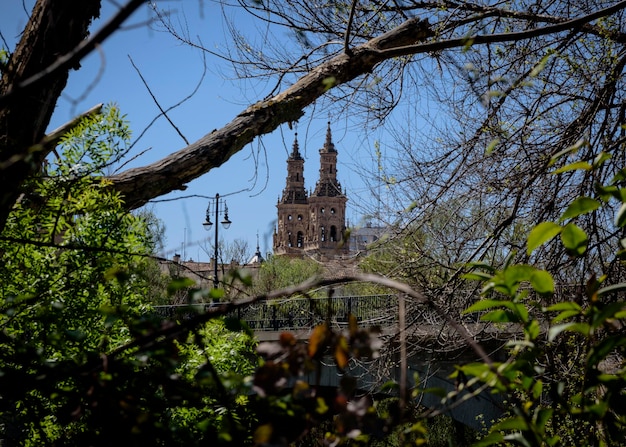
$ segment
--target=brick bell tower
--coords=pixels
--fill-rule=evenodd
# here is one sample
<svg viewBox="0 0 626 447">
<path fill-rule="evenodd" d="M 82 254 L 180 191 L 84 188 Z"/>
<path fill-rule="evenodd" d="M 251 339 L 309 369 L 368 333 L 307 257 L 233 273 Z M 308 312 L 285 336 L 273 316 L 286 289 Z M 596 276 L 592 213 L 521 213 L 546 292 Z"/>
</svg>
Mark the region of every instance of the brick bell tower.
<svg viewBox="0 0 626 447">
<path fill-rule="evenodd" d="M 292 152 L 287 161 L 287 181 L 282 197 L 278 202 L 278 222 L 274 235 L 274 251 L 276 255 L 287 254 L 300 256 L 317 254 L 330 257 L 346 254 L 349 248 L 347 241 L 342 240 L 346 229 L 345 214 L 347 199 L 337 178 L 337 151 L 334 146 L 329 121 L 324 146 L 319 150 L 320 158 L 319 178 L 314 191 L 308 198 L 304 185 L 303 169 L 304 161 L 300 154 L 296 135 Z"/>
</svg>

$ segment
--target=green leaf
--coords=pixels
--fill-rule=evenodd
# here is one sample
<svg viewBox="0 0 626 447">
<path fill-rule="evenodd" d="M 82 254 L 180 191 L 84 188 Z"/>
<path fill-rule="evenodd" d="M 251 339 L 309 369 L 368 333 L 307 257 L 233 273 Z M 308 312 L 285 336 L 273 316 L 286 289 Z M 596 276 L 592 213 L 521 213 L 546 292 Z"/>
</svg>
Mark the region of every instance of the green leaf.
<svg viewBox="0 0 626 447">
<path fill-rule="evenodd" d="M 226 317 L 223 319 L 225 328 L 229 331 L 234 332 L 242 332 L 254 338 L 254 333 L 245 321 L 239 319 L 235 317 Z"/>
<path fill-rule="evenodd" d="M 515 295 L 521 282 L 529 281 L 533 273 L 536 269 L 528 265 L 520 264 L 516 264 L 505 268 L 505 269 L 495 275 L 492 280 L 496 290 L 511 297 Z"/>
<path fill-rule="evenodd" d="M 173 278 L 167 286 L 167 291 L 170 296 L 180 290 L 190 287 L 195 284 L 192 279 L 185 277 L 178 278 Z"/>
<path fill-rule="evenodd" d="M 580 256 L 586 252 L 588 240 L 586 232 L 573 223 L 568 223 L 563 229 L 561 233 L 561 239 L 569 254 L 573 256 Z"/>
<path fill-rule="evenodd" d="M 500 140 L 499 138 L 496 138 L 492 140 L 486 148 L 485 151 L 485 155 L 489 155 L 494 151 L 498 144 L 499 144 Z"/>
<path fill-rule="evenodd" d="M 571 218 L 594 211 L 600 207 L 600 203 L 596 200 L 589 197 L 582 196 L 574 200 L 568 207 L 559 220 L 562 222 L 567 219 Z"/>
<path fill-rule="evenodd" d="M 531 285 L 536 292 L 541 295 L 550 295 L 554 293 L 554 281 L 552 275 L 548 272 L 544 270 L 537 270 L 532 273 L 530 280 Z"/>
<path fill-rule="evenodd" d="M 473 444 L 471 444 L 475 447 L 488 447 L 494 445 L 500 445 L 504 440 L 504 435 L 499 432 L 490 432 L 489 434 Z"/>
<path fill-rule="evenodd" d="M 624 291 L 626 290 L 626 283 L 619 283 L 610 286 L 604 287 L 598 290 L 597 293 L 600 296 L 617 292 Z"/>
<path fill-rule="evenodd" d="M 545 426 L 548 421 L 552 418 L 553 413 L 553 409 L 551 408 L 539 408 L 536 413 L 536 424 L 540 429 L 542 432 L 545 430 Z"/>
<path fill-rule="evenodd" d="M 553 326 L 549 329 L 548 334 L 548 341 L 552 342 L 560 333 L 565 331 L 572 332 L 576 332 L 581 334 L 585 336 L 588 336 L 590 332 L 590 325 L 583 323 L 577 323 L 571 322 Z"/>
<path fill-rule="evenodd" d="M 422 390 L 420 390 L 421 394 L 430 394 L 440 398 L 444 398 L 448 393 L 446 389 L 444 388 L 436 387 L 432 387 L 434 388 L 426 388 Z"/>
<path fill-rule="evenodd" d="M 616 314 L 620 313 L 621 314 L 626 306 L 626 303 L 619 301 L 601 306 L 599 311 L 592 314 L 592 326 L 596 328 L 605 324 L 607 320 L 611 320 L 615 318 Z"/>
<path fill-rule="evenodd" d="M 552 172 L 551 174 L 558 174 L 570 171 L 577 170 L 586 170 L 588 171 L 592 169 L 592 165 L 587 162 L 579 161 L 561 167 Z"/>
<path fill-rule="evenodd" d="M 471 271 L 475 271 L 475 269 L 482 269 L 492 273 L 495 273 L 496 269 L 491 265 L 487 263 L 483 262 L 471 262 L 466 264 L 466 267 Z"/>
<path fill-rule="evenodd" d="M 587 409 L 591 414 L 596 416 L 599 419 L 603 418 L 608 410 L 609 408 L 609 404 L 608 400 L 600 400 L 594 405 L 588 406 Z"/>
<path fill-rule="evenodd" d="M 556 311 L 571 310 L 580 312 L 582 309 L 580 305 L 574 302 L 560 302 L 558 303 L 553 305 L 547 308 L 548 311 Z"/>
<path fill-rule="evenodd" d="M 536 380 L 533 385 L 531 389 L 532 394 L 534 399 L 538 399 L 541 395 L 543 390 L 543 382 L 540 380 Z"/>
<path fill-rule="evenodd" d="M 487 321 L 495 323 L 519 323 L 520 319 L 518 315 L 511 311 L 505 310 L 499 309 L 501 310 L 494 310 L 485 314 L 486 315 L 481 316 L 481 321 Z"/>
<path fill-rule="evenodd" d="M 626 168 L 623 168 L 617 172 L 614 176 L 609 183 L 609 184 L 614 185 L 625 180 L 626 180 Z"/>
<path fill-rule="evenodd" d="M 488 280 L 492 278 L 492 275 L 488 273 L 484 272 L 473 271 L 462 275 L 462 278 L 470 280 L 484 281 Z"/>
<path fill-rule="evenodd" d="M 400 385 L 396 382 L 392 381 L 387 381 L 380 388 L 382 392 L 392 392 L 398 389 Z"/>
<path fill-rule="evenodd" d="M 623 202 L 615 217 L 615 225 L 620 228 L 626 225 L 626 201 L 624 204 Z"/>
<path fill-rule="evenodd" d="M 464 311 L 463 314 L 468 313 L 482 311 L 496 307 L 503 307 L 503 302 L 498 300 L 494 300 L 484 299 L 486 300 L 481 300 L 475 303 Z"/>
<path fill-rule="evenodd" d="M 547 54 L 535 65 L 529 75 L 531 77 L 537 77 L 545 67 L 549 59 L 552 55 L 553 54 Z"/>
<path fill-rule="evenodd" d="M 601 342 L 591 348 L 591 350 L 589 354 L 587 363 L 588 367 L 595 367 L 603 360 L 612 352 L 619 346 L 624 346 L 626 343 L 626 339 L 622 336 L 612 336 L 602 340 Z"/>
<path fill-rule="evenodd" d="M 334 87 L 337 83 L 337 81 L 335 77 L 334 76 L 325 77 L 322 81 L 323 88 L 325 91 L 329 90 Z"/>
<path fill-rule="evenodd" d="M 528 335 L 530 340 L 535 340 L 540 334 L 540 326 L 537 320 L 531 320 L 527 326 L 526 331 Z"/>
<path fill-rule="evenodd" d="M 596 168 L 600 166 L 607 160 L 611 158 L 611 155 L 604 152 L 600 152 L 594 159 L 593 163 L 593 167 Z"/>
<path fill-rule="evenodd" d="M 209 290 L 209 298 L 213 301 L 219 301 L 225 296 L 225 292 L 223 288 L 214 288 L 214 287 Z"/>
<path fill-rule="evenodd" d="M 559 322 L 580 314 L 580 312 L 572 311 L 563 311 L 552 320 L 552 323 L 555 324 Z"/>
<path fill-rule="evenodd" d="M 594 187 L 596 193 L 604 202 L 608 202 L 612 197 L 622 202 L 626 202 L 626 189 L 615 186 L 606 186 L 598 184 L 595 184 Z"/>
<path fill-rule="evenodd" d="M 562 302 L 549 307 L 547 310 L 550 311 L 561 311 L 552 321 L 553 324 L 555 324 L 570 317 L 578 315 L 582 312 L 582 308 L 576 303 L 572 302 Z"/>
<path fill-rule="evenodd" d="M 558 160 L 560 158 L 564 155 L 571 153 L 575 153 L 579 148 L 586 144 L 586 140 L 584 139 L 579 139 L 575 144 L 564 149 L 560 151 L 551 157 L 549 164 L 549 166 L 551 166 L 555 164 Z"/>
<path fill-rule="evenodd" d="M 499 430 L 497 431 L 506 430 L 520 430 L 520 431 L 528 429 L 528 426 L 526 422 L 523 418 L 519 416 L 514 416 L 516 417 L 511 417 L 503 420 L 492 427 L 492 430 Z"/>
<path fill-rule="evenodd" d="M 542 222 L 534 227 L 531 231 L 528 237 L 527 244 L 527 252 L 529 255 L 537 248 L 548 241 L 552 239 L 559 234 L 560 234 L 563 228 L 559 225 L 553 222 Z"/>
</svg>

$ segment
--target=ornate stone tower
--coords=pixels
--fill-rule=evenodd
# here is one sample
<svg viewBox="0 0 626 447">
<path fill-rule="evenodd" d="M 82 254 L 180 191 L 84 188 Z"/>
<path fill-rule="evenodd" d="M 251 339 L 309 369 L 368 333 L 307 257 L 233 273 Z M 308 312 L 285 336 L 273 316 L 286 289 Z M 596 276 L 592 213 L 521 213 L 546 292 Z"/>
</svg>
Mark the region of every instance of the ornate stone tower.
<svg viewBox="0 0 626 447">
<path fill-rule="evenodd" d="M 277 205 L 278 211 L 278 225 L 273 237 L 274 254 L 296 254 L 304 248 L 307 232 L 308 199 L 306 190 L 304 186 L 304 160 L 299 152 L 299 148 L 296 134 L 292 150 L 287 162 L 287 174 L 286 185 Z"/>
<path fill-rule="evenodd" d="M 330 123 L 328 123 L 325 145 L 320 150 L 320 162 L 319 177 L 314 191 L 309 199 L 310 219 L 309 223 L 312 242 L 311 248 L 327 253 L 333 251 L 347 252 L 348 244 L 343 242 L 343 235 L 345 231 L 345 211 L 347 198 L 341 189 L 341 185 L 337 179 L 337 152 L 332 141 Z"/>
<path fill-rule="evenodd" d="M 277 204 L 278 212 L 278 223 L 274 236 L 274 253 L 278 255 L 285 254 L 295 255 L 318 254 L 328 257 L 346 254 L 349 247 L 343 236 L 345 232 L 345 212 L 347 199 L 337 178 L 337 152 L 333 143 L 329 122 L 324 146 L 320 150 L 320 164 L 319 177 L 314 192 L 308 198 L 304 185 L 303 171 L 304 161 L 300 155 L 296 136 L 292 152 L 287 161 L 287 181 L 282 197 Z"/>
</svg>

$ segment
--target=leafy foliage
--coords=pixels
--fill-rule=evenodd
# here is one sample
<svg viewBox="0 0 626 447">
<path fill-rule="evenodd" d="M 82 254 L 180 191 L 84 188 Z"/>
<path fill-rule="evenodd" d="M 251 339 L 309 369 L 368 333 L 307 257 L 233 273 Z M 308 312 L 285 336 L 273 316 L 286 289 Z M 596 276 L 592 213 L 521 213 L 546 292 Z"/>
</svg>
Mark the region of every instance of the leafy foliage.
<svg viewBox="0 0 626 447">
<path fill-rule="evenodd" d="M 321 264 L 310 259 L 291 258 L 282 256 L 272 256 L 262 264 L 254 289 L 254 293 L 266 293 L 273 290 L 301 283 L 310 278 L 321 275 L 324 270 Z"/>
<path fill-rule="evenodd" d="M 485 298 L 468 308 L 466 312 L 482 312 L 481 320 L 521 326 L 523 340 L 509 342 L 510 358 L 504 362 L 488 362 L 459 366 L 459 371 L 507 395 L 510 407 L 509 414 L 490 429 L 490 434 L 476 445 L 508 444 L 528 446 L 551 445 L 569 445 L 582 442 L 589 445 L 622 445 L 626 429 L 626 410 L 619 402 L 624 399 L 626 380 L 624 365 L 626 340 L 621 321 L 626 315 L 626 303 L 620 293 L 626 286 L 611 275 L 592 271 L 586 272 L 586 286 L 584 290 L 556 290 L 550 273 L 530 266 L 513 264 L 499 270 L 468 274 L 470 278 L 483 280 Z M 584 259 L 588 251 L 586 232 L 573 222 L 584 214 L 605 213 L 613 200 L 624 201 L 620 192 L 622 179 L 618 175 L 607 185 L 598 186 L 598 198 L 582 197 L 573 200 L 563 213 L 560 224 L 549 222 L 540 223 L 531 230 L 528 240 L 528 253 L 532 252 L 560 234 L 561 243 L 571 257 Z M 621 262 L 623 257 L 620 239 L 622 223 L 618 209 L 615 220 L 617 231 L 613 232 L 616 250 L 615 260 Z M 542 305 L 542 296 L 550 296 L 556 292 L 560 293 L 554 305 Z M 601 194 L 608 190 L 614 194 Z"/>
<path fill-rule="evenodd" d="M 154 289 L 153 262 L 149 256 L 156 242 L 143 217 L 129 213 L 102 175 L 108 164 L 124 152 L 130 133 L 116 107 L 108 107 L 103 114 L 84 120 L 64 138 L 58 149 L 59 158 L 50 161 L 39 177 L 33 179 L 10 215 L 0 239 L 2 296 L 0 318 L 0 381 L 2 437 L 6 442 L 23 445 L 183 445 L 209 440 L 226 440 L 239 444 L 245 439 L 230 432 L 241 423 L 245 400 L 243 380 L 256 362 L 251 339 L 246 334 L 227 331 L 219 321 L 196 326 L 193 332 L 182 330 L 151 344 L 151 335 L 163 329 L 163 321 L 151 317 L 150 306 Z M 232 386 L 227 393 L 218 377 L 228 377 Z M 233 432 L 243 434 L 246 430 L 236 428 Z"/>
</svg>

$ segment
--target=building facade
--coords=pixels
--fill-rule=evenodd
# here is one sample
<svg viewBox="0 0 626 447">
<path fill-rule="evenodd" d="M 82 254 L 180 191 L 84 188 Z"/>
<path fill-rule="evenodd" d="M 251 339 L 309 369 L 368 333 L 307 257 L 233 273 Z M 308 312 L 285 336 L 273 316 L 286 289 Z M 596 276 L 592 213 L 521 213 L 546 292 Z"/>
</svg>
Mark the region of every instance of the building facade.
<svg viewBox="0 0 626 447">
<path fill-rule="evenodd" d="M 347 254 L 349 247 L 344 237 L 346 226 L 346 208 L 347 198 L 337 178 L 337 151 L 332 141 L 330 123 L 328 123 L 325 143 L 319 151 L 320 159 L 319 177 L 314 190 L 309 194 L 305 188 L 304 171 L 304 160 L 300 153 L 296 134 L 292 150 L 287 162 L 287 172 L 286 185 L 277 203 L 278 219 L 273 238 L 273 250 L 275 255 L 317 255 L 325 257 L 335 257 Z"/>
</svg>

